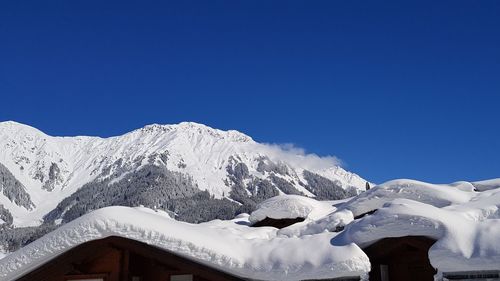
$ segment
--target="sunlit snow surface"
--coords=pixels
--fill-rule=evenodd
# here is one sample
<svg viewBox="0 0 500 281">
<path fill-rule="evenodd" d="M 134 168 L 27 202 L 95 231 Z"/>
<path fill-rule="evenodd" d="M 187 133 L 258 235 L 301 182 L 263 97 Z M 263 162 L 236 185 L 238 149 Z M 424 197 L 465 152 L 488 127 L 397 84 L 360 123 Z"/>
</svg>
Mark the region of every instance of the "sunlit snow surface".
<svg viewBox="0 0 500 281">
<path fill-rule="evenodd" d="M 108 207 L 91 213 L 65 225 L 22 249 L 0 260 L 0 280 L 12 280 L 76 245 L 89 241 L 110 236 L 120 236 L 144 242 L 243 277 L 271 280 L 281 280 L 284 276 L 289 280 L 296 280 L 335 276 L 358 275 L 369 271 L 369 260 L 357 245 L 351 243 L 340 246 L 331 246 L 330 241 L 335 235 L 329 232 L 317 235 L 291 238 L 277 236 L 274 228 L 253 228 L 235 223 L 247 219 L 242 217 L 233 221 L 216 221 L 197 225 L 180 222 L 142 210 L 125 207 Z"/>
<path fill-rule="evenodd" d="M 109 168 L 109 175 L 120 172 L 116 166 L 117 160 L 129 173 L 149 164 L 152 158 L 155 165 L 167 167 L 171 171 L 189 175 L 200 189 L 208 191 L 217 198 L 228 197 L 232 188 L 226 184 L 229 176 L 226 168 L 233 157 L 247 166 L 250 174 L 258 178 L 268 178 L 270 173 L 258 172 L 259 158 L 266 157 L 277 163 L 284 162 L 290 170 L 290 175 L 279 175 L 284 179 L 295 183 L 294 188 L 306 195 L 313 195 L 298 182 L 307 182 L 302 175 L 303 171 L 307 170 L 339 183 L 345 188 L 354 187 L 363 191 L 367 181 L 341 168 L 334 157 L 322 157 L 312 154 L 307 154 L 300 150 L 255 142 L 251 137 L 234 130 L 223 131 L 200 124 L 188 122 L 172 125 L 149 125 L 120 136 L 106 138 L 82 136 L 70 137 L 58 137 L 50 136 L 32 127 L 11 121 L 0 122 L 0 163 L 8 169 L 18 181 L 24 185 L 35 207 L 30 209 L 17 205 L 0 192 L 0 202 L 13 216 L 13 225 L 19 227 L 40 225 L 44 216 L 52 210 L 64 199 L 70 196 L 85 184 L 97 179 L 102 180 L 103 172 Z M 43 179 L 48 177 L 50 167 L 55 163 L 60 171 L 51 192 L 43 188 Z M 112 181 L 117 182 L 121 176 Z"/>
<path fill-rule="evenodd" d="M 482 182 L 481 192 L 472 183 L 462 182 L 445 185 L 436 185 L 410 180 L 395 180 L 375 187 L 349 200 L 334 202 L 319 202 L 313 199 L 290 195 L 272 198 L 262 203 L 259 208 L 249 216 L 244 214 L 228 221 L 217 220 L 196 225 L 176 221 L 163 212 L 159 212 L 145 208 L 109 207 L 93 212 L 67 224 L 18 251 L 0 260 L 0 280 L 13 280 L 75 246 L 85 242 L 110 236 L 121 236 L 150 244 L 241 277 L 265 280 L 288 280 L 321 279 L 345 276 L 366 276 L 370 269 L 369 259 L 361 249 L 383 238 L 409 236 L 427 236 L 438 241 L 429 249 L 429 256 L 432 266 L 438 269 L 438 275 L 447 272 L 475 270 L 497 270 L 500 263 L 500 210 L 500 189 L 496 180 Z M 304 221 L 279 230 L 271 227 L 252 227 L 248 225 L 267 217 L 278 219 L 304 217 Z M 359 219 L 353 218 L 367 214 Z"/>
</svg>

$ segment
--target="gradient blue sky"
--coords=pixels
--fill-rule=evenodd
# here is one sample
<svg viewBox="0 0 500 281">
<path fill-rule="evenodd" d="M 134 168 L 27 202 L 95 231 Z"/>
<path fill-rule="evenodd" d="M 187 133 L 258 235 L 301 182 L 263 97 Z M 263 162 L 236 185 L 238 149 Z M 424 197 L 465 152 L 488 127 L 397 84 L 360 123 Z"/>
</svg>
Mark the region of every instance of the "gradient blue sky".
<svg viewBox="0 0 500 281">
<path fill-rule="evenodd" d="M 412 178 L 434 182 L 444 182 L 500 177 L 500 1 L 138 1 L 134 2 L 82 1 L 1 1 L 0 6 L 0 120 L 13 120 L 34 126 L 52 135 L 117 135 L 150 123 L 200 122 L 221 129 L 238 129 L 260 142 L 275 143 L 291 143 L 320 155 L 335 155 L 344 161 L 345 167 L 372 181 L 379 182 L 395 178 Z"/>
</svg>

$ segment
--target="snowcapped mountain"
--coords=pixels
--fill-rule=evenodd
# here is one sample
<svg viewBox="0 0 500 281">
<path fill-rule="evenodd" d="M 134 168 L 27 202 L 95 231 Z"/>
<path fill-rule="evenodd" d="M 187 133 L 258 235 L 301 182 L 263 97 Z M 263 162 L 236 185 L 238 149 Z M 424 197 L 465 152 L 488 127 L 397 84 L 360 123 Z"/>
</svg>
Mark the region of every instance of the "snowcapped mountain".
<svg viewBox="0 0 500 281">
<path fill-rule="evenodd" d="M 51 137 L 33 127 L 10 121 L 0 123 L 0 222 L 20 226 L 35 226 L 47 221 L 52 222 L 68 221 L 92 209 L 110 205 L 134 205 L 139 204 L 166 209 L 176 214 L 187 213 L 188 207 L 201 203 L 202 199 L 215 200 L 210 209 L 223 205 L 234 210 L 243 206 L 250 208 L 261 201 L 278 194 L 301 194 L 322 199 L 338 199 L 365 189 L 366 181 L 357 175 L 346 171 L 339 166 L 334 158 L 323 158 L 256 142 L 251 137 L 236 131 L 222 131 L 194 123 L 182 123 L 174 125 L 149 125 L 120 136 L 107 138 L 80 136 L 74 137 Z"/>
</svg>

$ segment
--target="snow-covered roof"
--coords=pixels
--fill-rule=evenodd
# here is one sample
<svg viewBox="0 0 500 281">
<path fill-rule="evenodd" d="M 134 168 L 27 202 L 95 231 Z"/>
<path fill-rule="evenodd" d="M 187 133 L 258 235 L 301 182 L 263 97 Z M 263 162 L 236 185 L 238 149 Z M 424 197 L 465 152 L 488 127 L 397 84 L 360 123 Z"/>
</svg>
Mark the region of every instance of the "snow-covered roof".
<svg viewBox="0 0 500 281">
<path fill-rule="evenodd" d="M 322 279 L 346 276 L 365 276 L 370 269 L 369 259 L 362 249 L 384 238 L 411 236 L 424 236 L 437 240 L 428 253 L 431 264 L 440 273 L 460 271 L 497 270 L 500 263 L 500 245 L 497 241 L 500 236 L 500 188 L 486 188 L 479 193 L 471 183 L 461 182 L 445 185 L 434 185 L 411 180 L 396 180 L 377 186 L 358 196 L 344 202 L 322 202 L 298 196 L 279 196 L 262 203 L 251 216 L 241 215 L 232 220 L 224 221 L 217 220 L 196 225 L 172 220 L 168 215 L 143 208 L 111 207 L 93 212 L 63 226 L 20 250 L 0 260 L 0 280 L 12 280 L 30 271 L 69 249 L 85 242 L 110 236 L 119 236 L 147 243 L 229 273 L 246 278 L 265 280 L 289 280 Z M 250 227 L 250 222 L 256 222 L 266 217 L 279 219 L 303 217 L 307 220 L 279 230 L 271 227 Z M 375 210 L 375 212 L 357 219 L 355 217 Z"/>
<path fill-rule="evenodd" d="M 274 219 L 288 219 L 299 218 L 318 219 L 330 213 L 336 209 L 327 201 L 318 201 L 307 197 L 296 195 L 283 195 L 271 198 L 261 203 L 254 212 L 252 212 L 249 218 L 251 223 L 255 223 L 264 220 L 266 217 Z"/>
<path fill-rule="evenodd" d="M 406 198 L 438 207 L 442 207 L 454 204 L 459 204 L 467 202 L 476 194 L 473 192 L 474 187 L 471 183 L 465 182 L 459 182 L 446 185 L 442 184 L 432 184 L 413 180 L 401 179 L 387 182 L 365 192 L 354 198 L 346 204 L 346 208 L 353 212 L 355 217 L 382 207 L 386 203 L 398 198 Z"/>
<path fill-rule="evenodd" d="M 340 242 L 346 241 L 353 242 L 362 247 L 369 245 L 383 238 L 392 237 L 415 236 L 426 236 L 438 241 L 429 249 L 429 257 L 431 264 L 442 272 L 451 272 L 459 270 L 490 270 L 497 269 L 500 262 L 500 246 L 497 242 L 500 235 L 500 219 L 489 219 L 481 221 L 470 220 L 465 214 L 406 199 L 397 199 L 387 204 L 372 215 L 364 218 L 348 226 L 344 232 L 335 238 Z"/>
<path fill-rule="evenodd" d="M 231 221 L 215 221 L 197 225 L 176 221 L 164 215 L 155 214 L 142 208 L 116 207 L 108 207 L 90 213 L 75 220 L 0 260 L 0 280 L 14 280 L 72 248 L 86 242 L 111 236 L 123 237 L 146 243 L 179 255 L 241 277 L 264 280 L 298 280 L 362 275 L 369 271 L 370 267 L 368 258 L 358 246 L 352 243 L 339 246 L 330 245 L 330 240 L 336 235 L 332 233 L 324 233 L 319 235 L 289 238 L 277 236 L 274 228 L 253 228 L 236 223 L 240 221 L 248 223 L 247 216 Z"/>
<path fill-rule="evenodd" d="M 447 185 L 436 185 L 410 180 L 397 180 L 380 185 L 358 196 L 347 202 L 335 212 L 319 221 L 328 221 L 329 217 L 336 217 L 340 212 L 352 211 L 354 216 L 360 215 L 369 211 L 377 210 L 374 214 L 349 222 L 343 222 L 346 227 L 340 234 L 333 239 L 332 243 L 340 245 L 347 242 L 353 242 L 363 248 L 383 238 L 410 236 L 424 236 L 432 238 L 438 241 L 429 249 L 429 258 L 432 266 L 438 270 L 438 274 L 445 272 L 484 270 L 498 270 L 500 262 L 500 245 L 497 241 L 500 236 L 500 188 L 492 189 L 482 192 L 475 192 L 472 184 L 465 182 L 454 183 Z M 307 229 L 314 229 L 310 224 Z"/>
<path fill-rule="evenodd" d="M 475 187 L 477 190 L 481 191 L 493 189 L 498 188 L 500 187 L 500 178 L 498 178 L 494 179 L 486 180 L 474 182 L 472 183 Z"/>
</svg>

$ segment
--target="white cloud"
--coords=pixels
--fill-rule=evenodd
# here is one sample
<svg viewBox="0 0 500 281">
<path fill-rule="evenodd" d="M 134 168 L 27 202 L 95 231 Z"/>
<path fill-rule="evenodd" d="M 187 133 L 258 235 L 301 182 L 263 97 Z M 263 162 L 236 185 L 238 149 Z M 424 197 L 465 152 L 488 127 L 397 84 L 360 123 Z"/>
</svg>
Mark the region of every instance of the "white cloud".
<svg viewBox="0 0 500 281">
<path fill-rule="evenodd" d="M 329 168 L 335 166 L 342 166 L 342 161 L 335 156 L 330 155 L 324 156 L 320 156 L 316 154 L 312 153 L 307 153 L 305 149 L 298 147 L 291 143 L 286 143 L 284 144 L 260 144 L 263 148 L 267 155 L 274 161 L 282 161 L 287 163 L 293 166 L 298 167 L 305 169 L 312 170 L 317 170 Z"/>
</svg>

